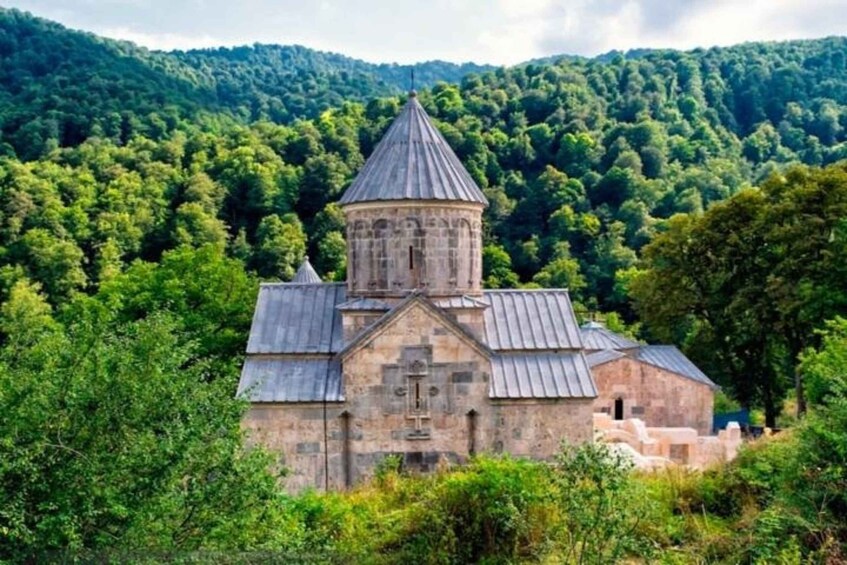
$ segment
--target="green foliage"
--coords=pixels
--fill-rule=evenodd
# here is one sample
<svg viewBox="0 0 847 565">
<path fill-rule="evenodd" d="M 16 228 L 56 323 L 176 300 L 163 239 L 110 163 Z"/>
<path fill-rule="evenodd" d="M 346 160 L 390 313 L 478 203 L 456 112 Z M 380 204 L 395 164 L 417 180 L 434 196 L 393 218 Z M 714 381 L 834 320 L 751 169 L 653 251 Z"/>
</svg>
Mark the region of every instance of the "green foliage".
<svg viewBox="0 0 847 565">
<path fill-rule="evenodd" d="M 810 349 L 802 354 L 800 370 L 804 376 L 808 400 L 816 404 L 823 404 L 832 398 L 847 397 L 847 318 L 838 317 L 827 322 L 825 329 L 820 332 L 822 339 L 821 347 L 818 351 Z"/>
<path fill-rule="evenodd" d="M 430 86 L 439 81 L 457 81 L 469 72 L 480 72 L 489 67 L 469 63 L 457 65 L 437 60 L 406 67 L 394 64 L 372 64 L 335 54 L 321 52 L 298 46 L 262 45 L 165 53 L 152 52 L 123 41 L 115 41 L 75 31 L 16 10 L 0 8 L 0 128 L 3 140 L 23 159 L 37 158 L 59 147 L 75 145 L 93 136 L 124 143 L 138 134 L 158 139 L 190 120 L 205 119 L 215 122 L 268 120 L 288 124 L 299 118 L 313 118 L 347 100 L 362 100 L 407 91 L 410 68 L 414 68 L 419 86 Z M 224 114 L 210 118 L 209 112 Z"/>
<path fill-rule="evenodd" d="M 221 541 L 229 547 L 255 544 L 266 517 L 261 509 L 277 497 L 274 478 L 265 470 L 269 460 L 261 452 L 244 450 L 239 423 L 245 406 L 230 395 L 232 374 L 210 378 L 207 363 L 197 359 L 194 347 L 180 338 L 177 327 L 167 316 L 155 315 L 146 320 L 114 326 L 83 318 L 65 330 L 48 332 L 27 349 L 5 348 L 0 358 L 0 484 L 0 558 L 19 560 L 43 551 L 111 547 L 185 548 L 212 547 Z"/>
<path fill-rule="evenodd" d="M 722 390 L 715 392 L 713 409 L 716 414 L 732 412 L 742 409 L 739 403 L 728 395 Z"/>
<path fill-rule="evenodd" d="M 67 313 L 72 318 L 78 309 L 91 309 L 95 303 L 123 322 L 143 319 L 151 313 L 166 311 L 172 313 L 184 334 L 195 343 L 202 357 L 219 360 L 232 368 L 240 362 L 252 318 L 252 310 L 258 290 L 258 281 L 245 272 L 243 262 L 225 257 L 222 249 L 211 244 L 198 249 L 184 247 L 165 253 L 158 264 L 136 261 L 125 272 L 103 283 L 93 302 L 80 302 Z"/>
<path fill-rule="evenodd" d="M 727 386 L 746 407 L 757 401 L 764 406 L 767 425 L 773 427 L 782 396 L 790 381 L 802 382 L 796 372 L 800 351 L 820 341 L 816 328 L 834 314 L 847 313 L 847 294 L 844 290 L 845 264 L 841 259 L 847 252 L 843 218 L 847 217 L 847 168 L 843 165 L 833 165 L 823 169 L 793 168 L 783 176 L 773 176 L 758 190 L 746 190 L 713 207 L 700 217 L 678 216 L 668 221 L 667 230 L 644 249 L 645 267 L 630 280 L 628 287 L 640 316 L 653 336 L 686 344 L 689 354 L 710 374 Z M 802 389 L 798 387 L 798 403 L 802 403 Z"/>
<path fill-rule="evenodd" d="M 344 274 L 343 227 L 335 213 L 328 213 L 400 107 L 400 98 L 379 98 L 407 88 L 408 67 L 373 65 L 299 47 L 266 46 L 160 53 L 76 32 L 11 9 L 0 12 L 0 94 L 0 140 L 15 151 L 0 167 L 0 248 L 0 263 L 25 266 L 27 278 L 42 285 L 53 305 L 77 291 L 90 292 L 134 259 L 156 260 L 164 251 L 179 246 L 221 245 L 263 276 L 286 278 L 302 252 L 300 233 L 291 233 L 287 214 L 296 213 L 306 237 L 306 250 L 325 279 L 338 279 Z M 431 62 L 415 66 L 419 85 L 436 85 L 418 96 L 492 203 L 485 215 L 486 281 L 493 287 L 547 284 L 569 287 L 591 309 L 620 312 L 629 324 L 635 320 L 622 283 L 636 264 L 639 252 L 675 213 L 697 213 L 793 163 L 827 164 L 844 156 L 845 135 L 843 39 L 736 47 L 686 53 L 655 51 L 594 60 L 566 59 L 496 70 Z M 511 258 L 511 266 L 490 246 L 497 246 Z"/>
<path fill-rule="evenodd" d="M 504 288 L 513 288 L 517 286 L 518 282 L 518 277 L 512 270 L 512 263 L 511 258 L 507 252 L 501 247 L 496 245 L 488 245 L 483 248 L 482 256 L 483 260 L 483 279 L 486 287 L 495 289 Z"/>
<path fill-rule="evenodd" d="M 555 497 L 564 515 L 560 545 L 563 559 L 567 563 L 579 563 L 590 562 L 601 563 L 616 562 L 631 554 L 643 555 L 650 549 L 638 530 L 639 521 L 645 517 L 646 511 L 641 505 L 645 499 L 637 491 L 638 485 L 633 480 L 631 472 L 632 464 L 621 452 L 614 451 L 604 444 L 590 443 L 579 447 L 565 446 L 556 459 L 554 470 Z"/>
</svg>

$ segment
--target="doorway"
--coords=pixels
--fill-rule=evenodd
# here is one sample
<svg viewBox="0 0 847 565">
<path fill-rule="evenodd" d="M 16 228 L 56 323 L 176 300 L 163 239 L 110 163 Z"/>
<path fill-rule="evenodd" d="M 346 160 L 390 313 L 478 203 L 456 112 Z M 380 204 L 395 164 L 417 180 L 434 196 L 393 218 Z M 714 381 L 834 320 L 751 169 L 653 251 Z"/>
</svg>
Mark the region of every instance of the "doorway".
<svg viewBox="0 0 847 565">
<path fill-rule="evenodd" d="M 614 420 L 624 420 L 624 402 L 622 398 L 616 398 L 614 404 Z"/>
</svg>

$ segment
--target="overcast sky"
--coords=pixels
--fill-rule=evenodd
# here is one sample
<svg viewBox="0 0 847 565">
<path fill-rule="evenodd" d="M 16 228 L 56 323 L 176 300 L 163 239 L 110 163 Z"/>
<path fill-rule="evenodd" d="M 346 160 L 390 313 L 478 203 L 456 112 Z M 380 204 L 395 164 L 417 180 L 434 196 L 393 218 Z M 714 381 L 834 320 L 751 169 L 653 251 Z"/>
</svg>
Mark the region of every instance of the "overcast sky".
<svg viewBox="0 0 847 565">
<path fill-rule="evenodd" d="M 0 0 L 2 6 L 19 8 L 72 27 L 115 38 L 127 39 L 151 48 L 164 50 L 260 43 L 299 44 L 377 62 L 413 62 L 433 59 L 499 64 L 511 64 L 538 57 L 557 54 L 595 55 L 614 49 L 645 47 L 691 48 L 733 44 L 746 41 L 809 38 L 847 34 L 847 0 L 336 0 Z"/>
</svg>

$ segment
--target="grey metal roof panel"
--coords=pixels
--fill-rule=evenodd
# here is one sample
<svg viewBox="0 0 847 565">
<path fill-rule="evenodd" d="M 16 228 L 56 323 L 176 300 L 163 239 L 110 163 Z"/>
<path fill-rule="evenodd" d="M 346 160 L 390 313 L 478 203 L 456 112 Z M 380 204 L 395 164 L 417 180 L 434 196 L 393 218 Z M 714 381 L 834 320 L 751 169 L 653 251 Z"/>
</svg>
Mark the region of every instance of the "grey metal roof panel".
<svg viewBox="0 0 847 565">
<path fill-rule="evenodd" d="M 451 309 L 486 308 L 489 307 L 487 303 L 479 299 L 468 296 L 462 296 L 458 297 L 452 296 L 453 297 L 433 298 L 432 302 L 440 308 Z"/>
<path fill-rule="evenodd" d="M 649 345 L 639 347 L 634 354 L 635 358 L 642 361 L 689 378 L 717 389 L 717 385 L 712 381 L 691 361 L 678 349 L 674 346 L 666 345 Z"/>
<path fill-rule="evenodd" d="M 560 290 L 497 290 L 484 292 L 483 299 L 490 307 L 484 312 L 485 334 L 485 342 L 492 350 L 573 350 L 582 349 L 580 332 L 567 291 Z"/>
<path fill-rule="evenodd" d="M 363 297 L 348 300 L 335 307 L 341 311 L 387 311 L 391 309 L 391 306 L 384 302 L 375 299 Z"/>
<path fill-rule="evenodd" d="M 592 368 L 596 366 L 622 358 L 627 356 L 625 354 L 619 351 L 612 350 L 606 349 L 608 350 L 601 350 L 592 352 L 585 355 L 588 365 Z"/>
<path fill-rule="evenodd" d="M 393 200 L 440 200 L 472 202 L 487 205 L 487 199 L 426 113 L 415 96 L 410 96 L 409 101 L 387 131 L 361 170 L 340 200 L 341 205 L 359 202 Z"/>
<path fill-rule="evenodd" d="M 543 398 L 596 398 L 597 392 L 595 384 L 584 355 L 580 352 L 560 353 L 543 352 L 539 353 L 512 353 L 493 356 L 491 360 L 492 370 L 490 397 L 500 399 Z"/>
<path fill-rule="evenodd" d="M 291 282 L 296 283 L 320 283 L 323 282 L 311 264 L 308 257 L 304 257 L 304 259 L 294 276 Z"/>
<path fill-rule="evenodd" d="M 279 359 L 248 356 L 243 368 L 237 394 L 253 402 L 319 402 L 325 399 L 329 402 L 343 401 L 341 370 L 339 363 L 328 358 Z"/>
<path fill-rule="evenodd" d="M 600 323 L 592 321 L 582 325 L 580 328 L 583 346 L 587 350 L 597 351 L 606 349 L 617 350 L 633 349 L 639 347 L 640 344 L 610 330 Z"/>
<path fill-rule="evenodd" d="M 346 300 L 346 291 L 344 283 L 305 284 L 283 283 L 261 284 L 247 347 L 247 354 L 334 353 L 343 349 L 343 334 L 340 314 L 335 307 Z"/>
</svg>

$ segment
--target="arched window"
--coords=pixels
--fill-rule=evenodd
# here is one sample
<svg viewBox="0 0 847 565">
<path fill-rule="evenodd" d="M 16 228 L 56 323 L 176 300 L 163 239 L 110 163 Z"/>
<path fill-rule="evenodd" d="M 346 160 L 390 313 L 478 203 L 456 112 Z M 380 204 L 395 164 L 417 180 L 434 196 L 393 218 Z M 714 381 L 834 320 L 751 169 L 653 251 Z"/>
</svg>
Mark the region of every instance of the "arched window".
<svg viewBox="0 0 847 565">
<path fill-rule="evenodd" d="M 375 287 L 380 290 L 385 290 L 389 289 L 389 275 L 391 258 L 389 254 L 389 243 L 392 237 L 391 226 L 388 220 L 382 219 L 374 221 L 373 228 L 372 260 L 373 278 L 376 284 Z"/>
<path fill-rule="evenodd" d="M 348 277 L 351 281 L 353 290 L 358 290 L 367 289 L 371 279 L 369 249 L 368 234 L 368 225 L 363 221 L 357 220 L 352 228 L 352 236 L 348 236 L 351 243 L 349 246 L 350 253 L 348 269 Z"/>
<path fill-rule="evenodd" d="M 459 219 L 458 224 L 457 261 L 456 280 L 459 288 L 468 288 L 472 286 L 472 281 L 473 275 L 472 271 L 473 253 L 472 245 L 473 237 L 470 223 L 465 219 Z"/>
<path fill-rule="evenodd" d="M 616 398 L 614 404 L 614 420 L 624 420 L 624 402 L 622 398 Z"/>
<path fill-rule="evenodd" d="M 406 290 L 418 288 L 422 282 L 423 264 L 423 255 L 422 251 L 424 239 L 424 231 L 418 218 L 414 217 L 408 217 L 399 222 L 395 239 L 395 262 L 394 267 L 397 271 L 393 273 L 394 285 Z"/>
</svg>

